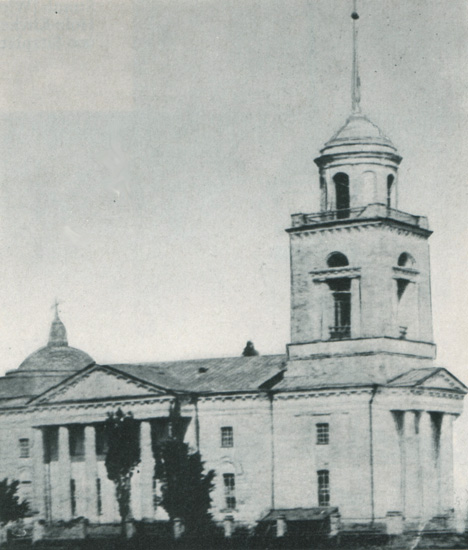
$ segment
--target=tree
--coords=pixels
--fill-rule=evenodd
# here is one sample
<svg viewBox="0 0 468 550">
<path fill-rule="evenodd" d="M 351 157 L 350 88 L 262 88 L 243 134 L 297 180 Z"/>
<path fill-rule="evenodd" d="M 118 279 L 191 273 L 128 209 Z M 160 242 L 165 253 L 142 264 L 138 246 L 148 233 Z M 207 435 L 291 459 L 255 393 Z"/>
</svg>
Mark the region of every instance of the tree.
<svg viewBox="0 0 468 550">
<path fill-rule="evenodd" d="M 213 480 L 216 473 L 212 470 L 204 474 L 204 465 L 199 452 L 191 452 L 188 444 L 173 437 L 158 444 L 156 448 L 156 457 L 155 475 L 161 482 L 162 499 L 161 503 L 172 521 L 178 517 L 183 521 L 187 534 L 192 535 L 204 533 L 212 526 L 212 517 L 209 511 L 211 504 L 211 498 L 210 494 L 214 487 Z"/>
<path fill-rule="evenodd" d="M 255 348 L 253 342 L 249 341 L 248 340 L 242 354 L 244 357 L 257 356 L 259 355 L 259 353 Z"/>
<path fill-rule="evenodd" d="M 28 502 L 23 500 L 21 503 L 17 492 L 20 482 L 16 480 L 9 483 L 7 477 L 0 482 L 0 525 L 8 523 L 8 522 L 17 520 L 26 516 L 30 510 Z"/>
<path fill-rule="evenodd" d="M 108 477 L 115 485 L 117 498 L 122 525 L 122 532 L 126 533 L 126 524 L 131 518 L 131 508 L 130 504 L 131 494 L 131 480 L 135 467 L 140 463 L 140 453 L 139 422 L 134 419 L 132 413 L 125 413 L 119 408 L 116 413 L 109 413 L 107 419 L 104 424 L 104 431 L 108 448 L 105 463 Z"/>
</svg>

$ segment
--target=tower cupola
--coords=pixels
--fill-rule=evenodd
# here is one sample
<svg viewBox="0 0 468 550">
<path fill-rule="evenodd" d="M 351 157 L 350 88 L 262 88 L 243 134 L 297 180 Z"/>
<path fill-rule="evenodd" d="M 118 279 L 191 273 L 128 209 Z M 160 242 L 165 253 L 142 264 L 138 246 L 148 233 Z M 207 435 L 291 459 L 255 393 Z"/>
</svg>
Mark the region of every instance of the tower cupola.
<svg viewBox="0 0 468 550">
<path fill-rule="evenodd" d="M 355 2 L 351 16 L 353 24 L 353 53 L 351 94 L 352 112 L 346 122 L 321 150 L 320 156 L 314 160 L 319 168 L 321 192 L 321 211 L 337 211 L 337 217 L 347 217 L 350 209 L 363 207 L 373 204 L 382 204 L 389 208 L 397 209 L 397 175 L 398 167 L 402 159 L 390 139 L 366 116 L 361 111 L 361 99 L 358 54 L 358 15 Z"/>
<path fill-rule="evenodd" d="M 321 193 L 321 211 L 337 211 L 337 215 L 345 215 L 350 209 L 362 207 L 372 204 L 382 204 L 389 208 L 397 208 L 397 189 L 398 167 L 402 159 L 398 154 L 396 148 L 390 140 L 369 118 L 359 112 L 351 115 L 340 129 L 324 146 L 319 157 L 314 160 L 319 168 Z"/>
</svg>

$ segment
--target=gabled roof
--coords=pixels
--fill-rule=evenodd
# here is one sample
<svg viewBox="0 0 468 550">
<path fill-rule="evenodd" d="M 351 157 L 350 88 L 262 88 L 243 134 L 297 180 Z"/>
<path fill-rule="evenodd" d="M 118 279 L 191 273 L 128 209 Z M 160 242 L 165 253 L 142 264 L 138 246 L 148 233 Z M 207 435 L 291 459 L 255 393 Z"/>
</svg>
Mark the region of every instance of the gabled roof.
<svg viewBox="0 0 468 550">
<path fill-rule="evenodd" d="M 465 385 L 443 368 L 434 367 L 412 368 L 398 362 L 390 366 L 372 365 L 363 365 L 359 358 L 343 357 L 288 362 L 285 355 L 238 357 L 135 364 L 92 365 L 66 378 L 28 378 L 24 380 L 6 377 L 0 379 L 0 408 L 36 404 L 95 401 L 113 399 L 171 395 L 178 393 L 190 393 L 204 395 L 260 392 L 271 389 L 276 392 L 311 391 L 330 388 L 349 388 L 378 386 L 387 387 L 405 387 L 442 389 L 464 394 L 468 391 Z"/>
<path fill-rule="evenodd" d="M 425 368 L 421 369 L 415 369 L 396 377 L 387 385 L 399 387 L 428 387 L 436 389 L 446 389 L 455 390 L 460 392 L 467 393 L 468 389 L 464 384 L 448 371 L 444 368 Z"/>
<path fill-rule="evenodd" d="M 286 366 L 286 356 L 281 355 L 238 357 L 207 359 L 139 364 L 121 364 L 111 365 L 111 367 L 125 373 L 172 390 L 199 393 L 222 393 L 259 391 L 260 387 L 281 371 Z"/>
<path fill-rule="evenodd" d="M 421 387 L 456 391 L 462 393 L 468 393 L 468 388 L 454 376 L 445 369 L 438 367 L 411 368 L 401 363 L 390 366 L 370 365 L 363 367 L 358 358 L 346 357 L 340 358 L 324 358 L 320 360 L 300 360 L 301 365 L 300 374 L 295 375 L 291 363 L 286 376 L 273 388 L 278 391 L 302 391 L 313 389 L 380 386 L 403 387 Z"/>
</svg>

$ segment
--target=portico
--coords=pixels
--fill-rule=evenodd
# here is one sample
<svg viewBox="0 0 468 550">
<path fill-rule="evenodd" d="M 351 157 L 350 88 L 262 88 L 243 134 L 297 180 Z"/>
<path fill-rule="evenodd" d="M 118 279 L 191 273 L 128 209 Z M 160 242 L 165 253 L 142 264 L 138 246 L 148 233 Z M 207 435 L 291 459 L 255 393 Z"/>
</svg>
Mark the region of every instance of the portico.
<svg viewBox="0 0 468 550">
<path fill-rule="evenodd" d="M 67 520 L 79 517 L 84 517 L 95 523 L 119 520 L 114 484 L 108 479 L 105 464 L 106 442 L 103 430 L 103 421 L 101 413 L 96 421 L 86 423 L 48 424 L 38 425 L 33 428 L 33 474 L 35 482 L 35 499 L 38 516 L 48 521 Z M 140 462 L 132 475 L 132 511 L 136 520 L 166 519 L 165 511 L 157 507 L 159 487 L 155 479 L 155 460 L 153 454 L 153 442 L 167 434 L 168 418 L 160 416 L 153 418 L 146 418 L 139 420 L 140 452 Z M 43 407 L 43 415 L 47 417 L 47 407 Z M 163 405 L 167 410 L 167 400 L 163 399 Z M 76 409 L 76 416 L 84 414 Z"/>
</svg>

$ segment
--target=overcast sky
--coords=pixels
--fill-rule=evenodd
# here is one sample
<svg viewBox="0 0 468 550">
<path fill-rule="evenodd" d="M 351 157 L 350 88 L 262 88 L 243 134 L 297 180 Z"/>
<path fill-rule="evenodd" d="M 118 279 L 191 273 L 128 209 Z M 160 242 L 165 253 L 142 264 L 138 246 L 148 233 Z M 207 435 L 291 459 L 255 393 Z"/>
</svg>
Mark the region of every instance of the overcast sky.
<svg viewBox="0 0 468 550">
<path fill-rule="evenodd" d="M 317 172 L 313 161 L 323 143 L 343 124 L 350 111 L 351 0 L 85 0 L 81 1 L 5 0 L 0 3 L 0 235 L 0 372 L 13 368 L 47 340 L 54 298 L 59 297 L 70 344 L 87 352 L 98 362 L 127 362 L 238 355 L 250 338 L 262 354 L 282 353 L 289 338 L 289 254 L 286 227 L 295 211 L 315 212 L 319 209 Z M 467 211 L 468 29 L 466 0 L 360 0 L 362 108 L 394 142 L 404 158 L 400 172 L 400 209 L 429 217 L 431 228 L 433 311 L 439 361 L 468 383 Z"/>
</svg>

